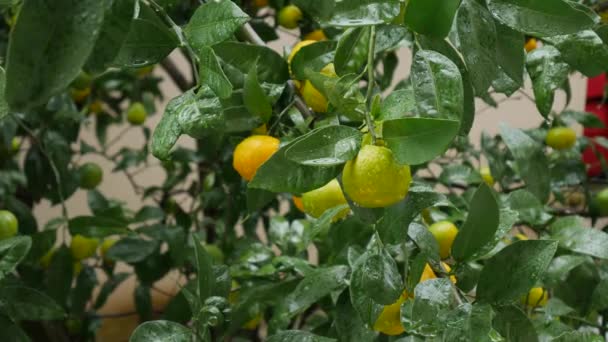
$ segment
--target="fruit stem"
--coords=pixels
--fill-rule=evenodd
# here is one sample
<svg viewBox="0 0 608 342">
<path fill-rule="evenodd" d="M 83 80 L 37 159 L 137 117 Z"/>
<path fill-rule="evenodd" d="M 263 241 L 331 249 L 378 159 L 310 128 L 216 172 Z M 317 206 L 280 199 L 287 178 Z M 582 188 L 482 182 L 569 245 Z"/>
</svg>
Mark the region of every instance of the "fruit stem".
<svg viewBox="0 0 608 342">
<path fill-rule="evenodd" d="M 373 99 L 372 99 L 375 80 L 374 79 L 374 62 L 376 39 L 376 26 L 372 26 L 371 28 L 369 44 L 368 57 L 367 65 L 368 77 L 368 85 L 366 99 L 367 97 L 368 108 L 365 112 L 366 123 L 368 127 L 369 132 L 372 138 L 372 144 L 376 145 L 377 138 L 372 118 L 371 117 L 370 109 L 372 105 Z"/>
</svg>

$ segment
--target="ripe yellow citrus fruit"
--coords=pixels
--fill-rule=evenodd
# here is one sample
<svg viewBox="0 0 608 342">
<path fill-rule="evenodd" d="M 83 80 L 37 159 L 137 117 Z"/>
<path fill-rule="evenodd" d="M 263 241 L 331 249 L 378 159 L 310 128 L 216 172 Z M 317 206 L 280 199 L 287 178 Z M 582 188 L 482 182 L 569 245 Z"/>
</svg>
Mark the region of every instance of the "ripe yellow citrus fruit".
<svg viewBox="0 0 608 342">
<path fill-rule="evenodd" d="M 269 3 L 268 4 L 268 0 L 256 0 L 254 1 L 254 5 L 256 8 L 260 8 L 267 7 Z"/>
<path fill-rule="evenodd" d="M 56 249 L 55 248 L 51 248 L 46 254 L 41 257 L 39 261 L 41 266 L 45 269 L 48 269 L 55 253 L 56 251 Z"/>
<path fill-rule="evenodd" d="M 98 164 L 89 162 L 81 166 L 79 170 L 80 178 L 80 187 L 84 189 L 91 190 L 95 188 L 102 182 L 103 178 L 103 172 L 101 168 Z"/>
<path fill-rule="evenodd" d="M 386 335 L 393 336 L 402 334 L 405 330 L 400 320 L 400 310 L 402 303 L 406 301 L 409 297 L 405 290 L 395 303 L 385 306 L 383 310 L 378 318 L 374 324 L 373 329 Z"/>
<path fill-rule="evenodd" d="M 305 212 L 305 211 L 302 199 L 301 197 L 293 196 L 292 195 L 292 200 L 295 207 L 299 210 L 303 212 Z"/>
<path fill-rule="evenodd" d="M 102 112 L 103 110 L 103 105 L 102 101 L 98 100 L 94 100 L 89 106 L 89 113 L 97 114 Z"/>
<path fill-rule="evenodd" d="M 298 22 L 302 19 L 303 15 L 302 11 L 298 7 L 294 5 L 289 5 L 282 8 L 279 12 L 278 17 L 278 21 L 279 25 L 288 29 L 294 29 L 298 27 Z"/>
<path fill-rule="evenodd" d="M 448 258 L 450 254 L 451 248 L 455 238 L 458 233 L 457 227 L 452 223 L 448 221 L 441 221 L 435 223 L 429 227 L 429 230 L 433 235 L 438 242 L 440 255 L 442 259 Z"/>
<path fill-rule="evenodd" d="M 279 149 L 280 143 L 278 139 L 268 136 L 256 135 L 247 138 L 237 145 L 234 151 L 233 162 L 234 169 L 245 179 L 249 181 L 253 178 L 258 168 L 264 163 Z"/>
<path fill-rule="evenodd" d="M 522 304 L 531 307 L 545 307 L 549 298 L 549 295 L 547 291 L 541 287 L 535 287 L 530 290 L 528 294 L 522 297 Z"/>
<path fill-rule="evenodd" d="M 316 218 L 320 217 L 325 211 L 340 205 L 347 204 L 347 200 L 345 198 L 339 183 L 336 179 L 334 179 L 324 186 L 322 187 L 306 193 L 302 195 L 302 201 L 304 209 L 304 212 Z M 350 211 L 350 208 L 346 208 L 334 217 L 334 220 L 338 220 L 347 216 Z"/>
<path fill-rule="evenodd" d="M 12 212 L 5 210 L 0 210 L 0 240 L 6 239 L 12 237 L 16 235 L 18 231 L 18 221 L 16 217 Z"/>
<path fill-rule="evenodd" d="M 148 115 L 146 110 L 144 106 L 141 102 L 135 102 L 128 108 L 127 113 L 127 118 L 128 122 L 134 125 L 140 125 L 144 123 Z"/>
<path fill-rule="evenodd" d="M 386 335 L 393 336 L 402 334 L 405 330 L 400 321 L 400 310 L 402 303 L 411 298 L 415 298 L 413 294 L 409 294 L 405 289 L 399 298 L 395 303 L 385 306 L 384 307 L 380 315 L 374 324 L 373 329 Z M 418 283 L 421 283 L 428 280 L 438 278 L 429 265 L 426 264 L 420 279 Z M 451 272 L 451 269 L 446 263 L 441 263 L 447 272 Z M 450 276 L 450 280 L 454 283 L 456 283 L 456 279 L 454 276 Z"/>
<path fill-rule="evenodd" d="M 495 181 L 491 173 L 491 171 L 489 167 L 482 167 L 479 171 L 484 182 L 490 186 L 491 187 L 494 185 Z"/>
<path fill-rule="evenodd" d="M 568 127 L 557 127 L 549 130 L 545 140 L 546 144 L 554 149 L 559 150 L 563 150 L 572 148 L 575 145 L 577 137 L 576 136 L 576 132 L 572 129 Z"/>
<path fill-rule="evenodd" d="M 88 238 L 81 235 L 75 235 L 72 239 L 70 247 L 71 252 L 73 259 L 78 260 L 82 260 L 90 257 L 94 255 L 96 250 L 99 243 L 99 240 L 95 238 Z"/>
<path fill-rule="evenodd" d="M 322 29 L 317 29 L 305 35 L 304 38 L 306 40 L 318 41 L 322 41 L 327 40 L 327 38 L 325 34 Z"/>
<path fill-rule="evenodd" d="M 353 201 L 362 207 L 371 208 L 385 207 L 396 203 L 404 199 L 409 189 L 412 179 L 409 166 L 398 164 L 393 155 L 392 151 L 385 147 L 370 145 L 366 145 L 361 148 L 356 158 L 346 163 L 343 172 L 342 178 L 345 192 Z"/>
<path fill-rule="evenodd" d="M 252 130 L 252 135 L 267 135 L 268 133 L 267 126 L 266 124 L 262 124 L 262 125 Z"/>
<path fill-rule="evenodd" d="M 322 93 L 317 89 L 314 86 L 309 80 L 305 80 L 300 90 L 302 98 L 306 104 L 316 112 L 321 113 L 327 112 L 328 108 L 328 101 Z M 333 63 L 330 63 L 323 68 L 320 72 L 322 74 L 329 77 L 337 77 Z"/>
<path fill-rule="evenodd" d="M 537 41 L 535 38 L 532 38 L 528 39 L 525 45 L 525 48 L 526 52 L 530 52 L 536 49 L 537 47 Z"/>
<path fill-rule="evenodd" d="M 290 74 L 292 74 L 291 67 L 291 63 L 292 61 L 295 57 L 298 52 L 304 47 L 312 44 L 316 42 L 317 41 L 311 40 L 305 40 L 300 42 L 299 42 L 295 45 L 291 51 L 290 55 L 288 57 L 288 63 Z"/>
</svg>

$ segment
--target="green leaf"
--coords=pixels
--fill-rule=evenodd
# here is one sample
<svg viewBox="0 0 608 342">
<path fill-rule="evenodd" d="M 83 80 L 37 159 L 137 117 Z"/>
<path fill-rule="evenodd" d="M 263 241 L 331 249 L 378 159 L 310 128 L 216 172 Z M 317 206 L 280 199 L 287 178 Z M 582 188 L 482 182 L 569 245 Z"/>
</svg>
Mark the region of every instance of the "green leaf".
<svg viewBox="0 0 608 342">
<path fill-rule="evenodd" d="M 426 226 L 414 222 L 410 224 L 408 231 L 408 236 L 416 245 L 421 251 L 421 257 L 424 261 L 423 268 L 426 263 L 426 259 L 438 261 L 440 260 L 439 250 L 439 246 L 437 240 L 428 229 Z M 418 277 L 407 277 L 414 280 Z"/>
<path fill-rule="evenodd" d="M 417 33 L 438 38 L 443 38 L 447 36 L 452 26 L 453 21 L 462 0 L 410 0 L 407 4 L 404 21 L 405 25 Z"/>
<path fill-rule="evenodd" d="M 568 78 L 569 66 L 562 61 L 561 55 L 555 47 L 546 45 L 536 49 L 527 55 L 527 70 L 532 80 L 534 93 L 537 107 L 540 113 L 545 117 L 550 113 L 554 102 L 555 91 L 561 88 Z"/>
<path fill-rule="evenodd" d="M 32 288 L 21 285 L 16 286 L 4 286 L 0 287 L 0 308 L 14 320 L 59 320 L 65 318 L 65 313 L 62 307 L 58 305 L 55 301 L 42 292 Z"/>
<path fill-rule="evenodd" d="M 384 305 L 388 305 L 394 303 L 402 293 L 404 288 L 402 277 L 398 271 L 396 262 L 376 238 L 373 239 L 366 252 L 360 256 L 353 268 L 350 283 L 352 294 L 356 293 L 365 297 L 369 298 L 375 303 Z"/>
<path fill-rule="evenodd" d="M 72 285 L 74 262 L 69 248 L 63 245 L 54 253 L 48 270 L 46 273 L 46 293 L 56 301 L 60 305 L 65 306 Z"/>
<path fill-rule="evenodd" d="M 103 23 L 105 6 L 103 1 L 91 0 L 76 1 L 70 0 L 57 0 L 49 2 L 42 0 L 33 0 L 25 2 L 19 12 L 19 19 L 12 31 L 6 65 L 6 98 L 11 107 L 16 110 L 27 109 L 45 104 L 50 97 L 64 90 L 79 73 L 92 50 Z"/>
<path fill-rule="evenodd" d="M 592 256 L 601 259 L 608 259 L 608 234 L 602 231 L 592 228 L 584 228 L 579 220 L 574 220 L 570 218 L 563 218 L 554 222 L 551 226 L 551 237 L 557 240 L 561 248 L 565 248 L 574 252 Z"/>
<path fill-rule="evenodd" d="M 382 106 L 378 114 L 377 119 L 380 121 L 390 120 L 403 118 L 409 116 L 413 116 L 416 112 L 416 100 L 414 94 L 413 89 L 410 88 L 406 89 L 400 89 L 393 92 L 382 102 Z"/>
<path fill-rule="evenodd" d="M 497 53 L 496 55 L 498 64 L 501 72 L 503 73 L 519 88 L 523 87 L 524 81 L 525 55 L 525 51 L 522 47 L 525 43 L 525 39 L 524 35 L 499 22 L 495 22 L 497 35 L 499 38 L 496 42 Z"/>
<path fill-rule="evenodd" d="M 557 249 L 557 242 L 546 240 L 529 240 L 527 241 L 518 241 L 508 246 L 492 257 L 488 259 L 481 273 L 479 282 L 477 288 L 477 300 L 482 303 L 504 303 L 516 300 L 529 291 L 541 278 L 544 272 L 547 268 Z"/>
<path fill-rule="evenodd" d="M 593 291 L 591 302 L 592 304 L 591 310 L 594 310 L 599 312 L 608 308 L 608 279 L 602 279 L 598 285 L 597 285 Z"/>
<path fill-rule="evenodd" d="M 307 79 L 310 72 L 319 72 L 327 65 L 334 61 L 336 45 L 336 41 L 321 41 L 302 47 L 292 60 L 290 65 L 291 71 L 296 79 L 302 80 Z"/>
<path fill-rule="evenodd" d="M 152 221 L 161 220 L 165 217 L 165 213 L 163 209 L 155 206 L 144 206 L 138 211 L 133 219 L 134 222 L 139 222 Z"/>
<path fill-rule="evenodd" d="M 593 20 L 584 12 L 575 7 L 569 2 L 561 0 L 545 0 L 541 1 L 527 0 L 488 0 L 488 6 L 493 15 L 502 22 L 514 29 L 532 36 L 546 37 L 574 33 L 594 26 Z"/>
<path fill-rule="evenodd" d="M 475 115 L 475 96 L 470 73 L 460 54 L 447 40 L 437 39 L 430 39 L 424 36 L 419 36 L 418 41 L 423 48 L 426 49 L 436 51 L 449 58 L 452 62 L 458 66 L 462 78 L 464 101 L 463 116 L 462 114 L 461 123 L 460 134 L 468 134 L 473 124 L 473 120 Z"/>
<path fill-rule="evenodd" d="M 451 287 L 449 278 L 437 278 L 428 280 L 418 284 L 415 289 L 413 303 L 406 302 L 405 307 L 401 311 L 401 320 L 406 331 L 414 331 L 421 334 L 428 335 L 433 333 L 441 323 L 438 318 L 441 313 L 446 311 L 455 304 L 454 294 Z"/>
<path fill-rule="evenodd" d="M 452 256 L 459 261 L 465 261 L 469 259 L 482 248 L 493 240 L 499 225 L 499 207 L 496 199 L 491 189 L 483 182 L 473 196 L 470 205 L 470 210 L 466 220 L 456 236 L 452 249 Z"/>
<path fill-rule="evenodd" d="M 152 300 L 150 290 L 150 288 L 141 284 L 135 288 L 134 296 L 135 307 L 141 321 L 147 321 L 151 319 L 153 309 L 152 304 Z"/>
<path fill-rule="evenodd" d="M 213 49 L 217 56 L 225 63 L 244 74 L 248 73 L 253 64 L 257 64 L 259 81 L 277 84 L 284 84 L 289 78 L 289 73 L 287 64 L 283 57 L 268 47 L 236 42 L 225 42 L 213 46 Z"/>
<path fill-rule="evenodd" d="M 567 110 L 560 113 L 560 118 L 570 123 L 576 122 L 580 124 L 586 128 L 604 128 L 605 126 L 601 119 L 597 115 L 593 113 L 587 112 L 580 112 L 571 110 Z"/>
<path fill-rule="evenodd" d="M 605 338 L 593 332 L 587 331 L 571 331 L 561 335 L 557 338 L 553 339 L 554 342 L 604 342 Z"/>
<path fill-rule="evenodd" d="M 340 341 L 348 341 L 371 342 L 375 340 L 375 333 L 366 327 L 353 307 L 350 301 L 350 297 L 347 293 L 343 293 L 337 301 L 335 314 L 336 314 L 334 323 L 340 339 Z"/>
<path fill-rule="evenodd" d="M 8 317 L 4 315 L 0 315 L 0 339 L 4 341 L 21 342 L 30 342 L 31 340 L 27 334 L 21 329 L 19 325 L 15 323 Z"/>
<path fill-rule="evenodd" d="M 496 315 L 493 321 L 493 326 L 503 337 L 507 337 L 512 341 L 527 341 L 534 342 L 539 340 L 536 332 L 532 323 L 521 309 L 515 306 L 509 305 L 511 306 L 495 307 Z"/>
<path fill-rule="evenodd" d="M 183 97 L 185 94 L 172 99 L 167 105 L 161 120 L 154 130 L 151 147 L 153 155 L 159 159 L 164 160 L 169 158 L 171 150 L 183 132 L 178 120 L 178 114 L 184 101 Z"/>
<path fill-rule="evenodd" d="M 459 185 L 468 186 L 472 184 L 479 184 L 483 181 L 479 172 L 472 167 L 460 164 L 453 164 L 444 166 L 438 180 L 443 184 L 448 185 Z"/>
<path fill-rule="evenodd" d="M 519 129 L 509 127 L 502 123 L 500 126 L 501 135 L 505 143 L 513 155 L 517 166 L 518 172 L 528 188 L 543 204 L 548 200 L 550 190 L 550 178 L 546 176 L 549 174 L 548 163 L 543 147 Z"/>
<path fill-rule="evenodd" d="M 383 138 L 389 147 L 393 152 L 397 161 L 402 164 L 413 165 L 421 164 L 431 160 L 443 154 L 459 131 L 459 122 L 454 120 L 423 118 L 405 118 L 401 119 L 391 120 L 383 122 Z"/>
<path fill-rule="evenodd" d="M 335 3 L 331 18 L 327 22 L 328 25 L 342 27 L 365 26 L 392 22 L 400 13 L 400 0 L 344 0 Z"/>
<path fill-rule="evenodd" d="M 97 277 L 95 271 L 92 267 L 84 266 L 80 273 L 78 275 L 75 288 L 70 294 L 69 309 L 70 314 L 77 315 L 82 315 L 86 312 L 87 305 L 93 294 L 93 291 L 97 285 Z"/>
<path fill-rule="evenodd" d="M 231 96 L 233 89 L 233 87 L 221 67 L 218 59 L 213 50 L 209 47 L 203 46 L 198 51 L 200 75 L 201 83 L 208 86 L 217 96 L 223 99 Z"/>
<path fill-rule="evenodd" d="M 260 84 L 258 80 L 257 69 L 256 64 L 253 64 L 247 75 L 245 80 L 243 97 L 245 106 L 250 114 L 261 118 L 262 122 L 267 123 L 271 118 L 273 109 L 271 104 Z"/>
<path fill-rule="evenodd" d="M 485 94 L 492 83 L 498 70 L 497 57 L 497 34 L 495 25 L 491 15 L 484 5 L 475 0 L 463 0 L 457 15 L 457 28 L 461 51 L 465 62 L 469 70 L 473 86 L 477 95 Z"/>
<path fill-rule="evenodd" d="M 145 322 L 137 327 L 129 339 L 130 342 L 149 342 L 153 341 L 174 342 L 181 342 L 190 341 L 192 338 L 192 332 L 186 327 L 180 324 L 168 321 L 159 320 L 155 321 Z"/>
<path fill-rule="evenodd" d="M 359 74 L 367 62 L 369 47 L 370 31 L 371 33 L 370 26 L 362 27 L 349 29 L 340 37 L 335 54 L 334 62 L 336 73 L 342 76 L 351 73 Z"/>
<path fill-rule="evenodd" d="M 331 166 L 340 165 L 356 157 L 360 147 L 363 134 L 359 130 L 346 126 L 325 126 L 310 132 L 290 145 L 285 154 L 287 158 L 302 165 L 315 166 Z"/>
<path fill-rule="evenodd" d="M 121 47 L 126 39 L 130 30 L 133 19 L 135 6 L 135 0 L 125 0 L 121 1 L 113 1 L 110 7 L 105 10 L 104 21 L 98 38 L 93 49 L 86 62 L 85 69 L 92 73 L 101 73 L 111 66 L 121 49 L 116 47 Z"/>
<path fill-rule="evenodd" d="M 414 57 L 411 74 L 412 85 L 419 115 L 426 117 L 460 120 L 463 115 L 463 99 L 464 93 L 462 80 L 460 72 L 457 66 L 448 58 L 432 50 L 419 50 Z"/>
<path fill-rule="evenodd" d="M 102 286 L 96 299 L 94 306 L 95 309 L 99 309 L 104 306 L 108 298 L 121 283 L 128 278 L 132 274 L 126 273 L 118 273 L 113 275 L 113 277 L 107 280 Z"/>
<path fill-rule="evenodd" d="M 473 305 L 465 303 L 450 312 L 450 316 L 447 329 L 443 331 L 443 341 L 448 342 L 465 341 L 490 341 L 489 336 L 492 324 L 494 313 L 491 306 L 487 305 Z"/>
<path fill-rule="evenodd" d="M 322 187 L 337 176 L 341 172 L 341 168 L 337 166 L 327 167 L 320 166 L 320 167 L 304 165 L 299 164 L 288 159 L 286 152 L 298 139 L 293 142 L 280 148 L 276 153 L 257 170 L 255 176 L 249 184 L 250 188 L 262 189 L 277 193 L 284 192 L 300 194 Z M 283 177 L 276 177 L 279 173 Z"/>
<path fill-rule="evenodd" d="M 328 267 L 319 268 L 308 274 L 297 286 L 294 291 L 287 296 L 279 305 L 276 312 L 271 321 L 271 326 L 283 325 L 288 322 L 293 317 L 303 312 L 322 298 L 337 290 L 343 289 L 346 285 L 346 279 L 348 272 L 348 267 L 340 265 Z"/>
<path fill-rule="evenodd" d="M 286 330 L 269 337 L 267 340 L 269 342 L 333 342 L 337 341 L 336 339 L 319 336 L 306 331 L 294 330 Z"/>
<path fill-rule="evenodd" d="M 431 188 L 414 182 L 410 186 L 406 199 L 394 205 L 384 209 L 384 214 L 380 220 L 376 223 L 376 228 L 382 240 L 388 244 L 397 244 L 406 241 L 408 232 L 407 228 L 410 224 L 420 213 L 424 209 L 433 206 L 448 206 L 450 205 L 445 196 L 435 191 Z"/>
<path fill-rule="evenodd" d="M 87 237 L 100 238 L 104 238 L 111 235 L 118 235 L 129 234 L 132 232 L 126 227 L 127 225 L 124 221 L 108 217 L 94 216 L 79 216 L 69 220 L 68 224 L 71 235 L 82 235 Z"/>
<path fill-rule="evenodd" d="M 129 263 L 136 263 L 142 261 L 155 252 L 160 242 L 153 240 L 146 240 L 136 237 L 125 237 L 116 242 L 106 253 L 106 257 L 113 260 L 122 261 Z"/>
<path fill-rule="evenodd" d="M 8 104 L 7 101 L 5 93 L 6 85 L 6 73 L 4 69 L 5 68 L 0 67 L 0 121 L 9 114 L 10 109 Z"/>
<path fill-rule="evenodd" d="M 0 241 L 0 280 L 4 279 L 6 275 L 12 273 L 22 260 L 27 256 L 32 244 L 32 239 L 27 236 L 19 236 L 6 239 Z"/>
<path fill-rule="evenodd" d="M 136 7 L 135 12 L 137 16 L 133 19 L 126 38 L 120 48 L 113 65 L 119 67 L 139 67 L 154 64 L 160 62 L 174 50 L 180 43 L 178 38 L 175 32 L 171 30 L 155 12 L 143 2 L 138 1 Z"/>
<path fill-rule="evenodd" d="M 184 31 L 187 41 L 194 50 L 199 53 L 205 48 L 227 40 L 233 36 L 234 32 L 249 20 L 249 16 L 241 10 L 239 6 L 231 1 L 221 1 L 205 3 L 198 7 L 192 16 Z"/>
<path fill-rule="evenodd" d="M 557 36 L 547 38 L 547 41 L 556 46 L 565 62 L 588 77 L 594 77 L 608 70 L 608 46 L 606 46 L 598 34 L 591 30 L 585 30 L 573 34 Z"/>
<path fill-rule="evenodd" d="M 210 256 L 202 246 L 195 234 L 191 236 L 194 241 L 194 248 L 196 261 L 197 277 L 197 291 L 199 303 L 203 303 L 207 298 L 211 296 L 215 283 L 215 279 L 212 268 L 213 262 Z"/>
<path fill-rule="evenodd" d="M 566 279 L 571 270 L 572 270 L 584 263 L 589 259 L 583 256 L 577 255 L 562 255 L 553 259 L 546 272 L 543 281 L 543 283 L 551 287 L 561 282 L 566 281 Z"/>
<path fill-rule="evenodd" d="M 544 224 L 552 218 L 549 214 L 546 213 L 543 205 L 535 195 L 524 189 L 520 189 L 509 194 L 507 201 L 510 208 L 518 212 L 519 219 L 524 222 L 534 225 L 540 225 Z"/>
</svg>

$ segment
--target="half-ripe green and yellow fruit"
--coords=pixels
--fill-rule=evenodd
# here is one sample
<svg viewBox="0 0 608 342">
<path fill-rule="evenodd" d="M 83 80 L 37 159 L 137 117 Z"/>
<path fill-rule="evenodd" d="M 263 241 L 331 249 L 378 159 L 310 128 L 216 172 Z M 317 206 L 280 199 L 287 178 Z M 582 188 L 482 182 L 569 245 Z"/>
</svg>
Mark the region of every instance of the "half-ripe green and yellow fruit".
<svg viewBox="0 0 608 342">
<path fill-rule="evenodd" d="M 285 28 L 290 29 L 294 29 L 298 27 L 298 22 L 302 19 L 303 15 L 302 11 L 297 6 L 293 5 L 289 5 L 282 8 L 279 12 L 278 17 L 278 21 L 279 25 Z"/>
<path fill-rule="evenodd" d="M 300 89 L 300 91 L 302 98 L 307 105 L 317 113 L 323 113 L 327 112 L 328 108 L 328 101 L 326 97 L 316 88 L 310 80 L 305 80 L 303 84 Z M 330 63 L 323 68 L 320 73 L 328 77 L 337 77 L 335 70 L 334 64 Z"/>
<path fill-rule="evenodd" d="M 457 227 L 451 222 L 447 221 L 441 221 L 433 224 L 429 227 L 429 231 L 431 232 L 437 241 L 439 246 L 440 258 L 445 259 L 449 257 L 453 243 L 458 233 Z"/>
<path fill-rule="evenodd" d="M 347 204 L 347 201 L 343 193 L 340 185 L 338 181 L 334 179 L 324 186 L 306 193 L 302 194 L 302 201 L 304 212 L 316 218 L 320 217 L 326 210 L 342 205 Z M 338 220 L 348 215 L 350 211 L 350 208 L 346 208 L 339 212 L 334 218 L 334 220 Z"/>
<path fill-rule="evenodd" d="M 526 296 L 522 297 L 522 304 L 531 307 L 543 307 L 547 304 L 549 297 L 548 291 L 541 287 L 535 287 L 530 290 Z"/>
<path fill-rule="evenodd" d="M 82 260 L 93 256 L 95 253 L 99 243 L 99 240 L 95 238 L 90 238 L 80 235 L 74 235 L 72 239 L 70 246 L 71 253 L 74 260 Z"/>
<path fill-rule="evenodd" d="M 486 166 L 487 167 L 484 167 L 480 168 L 480 174 L 483 180 L 487 185 L 491 187 L 494 186 L 495 181 L 492 175 L 490 168 Z"/>
<path fill-rule="evenodd" d="M 18 231 L 18 220 L 16 216 L 11 212 L 7 210 L 0 210 L 0 240 L 6 239 L 12 237 L 16 235 Z"/>
<path fill-rule="evenodd" d="M 410 169 L 408 165 L 400 165 L 396 160 L 391 150 L 385 147 L 372 145 L 367 145 L 362 147 L 355 159 L 348 161 L 343 170 L 342 180 L 345 192 L 353 202 L 362 207 L 369 208 L 373 208 L 386 207 L 394 204 L 404 199 L 408 192 L 410 184 L 412 180 Z"/>
<path fill-rule="evenodd" d="M 575 144 L 577 139 L 576 132 L 572 128 L 566 127 L 557 127 L 549 130 L 545 140 L 546 144 L 554 149 L 559 150 L 563 150 L 572 148 Z"/>
<path fill-rule="evenodd" d="M 133 125 L 142 125 L 146 120 L 148 114 L 143 103 L 139 102 L 134 102 L 136 103 L 131 104 L 127 111 L 127 121 Z"/>
</svg>

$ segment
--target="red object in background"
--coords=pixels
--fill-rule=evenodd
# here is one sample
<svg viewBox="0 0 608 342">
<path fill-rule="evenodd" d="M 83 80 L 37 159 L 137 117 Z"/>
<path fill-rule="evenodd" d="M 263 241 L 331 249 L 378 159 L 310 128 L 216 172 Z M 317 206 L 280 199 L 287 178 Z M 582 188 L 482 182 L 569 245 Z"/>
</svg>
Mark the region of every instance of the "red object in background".
<svg viewBox="0 0 608 342">
<path fill-rule="evenodd" d="M 584 128 L 584 136 L 591 138 L 600 136 L 608 138 L 608 106 L 601 103 L 602 101 L 606 84 L 606 74 L 600 76 L 588 79 L 586 111 L 597 115 L 604 124 L 605 128 Z M 588 175 L 592 177 L 600 175 L 602 170 L 600 162 L 590 146 L 583 154 L 583 161 L 588 165 Z M 602 147 L 597 144 L 594 144 L 596 149 L 608 160 L 608 149 Z"/>
</svg>

